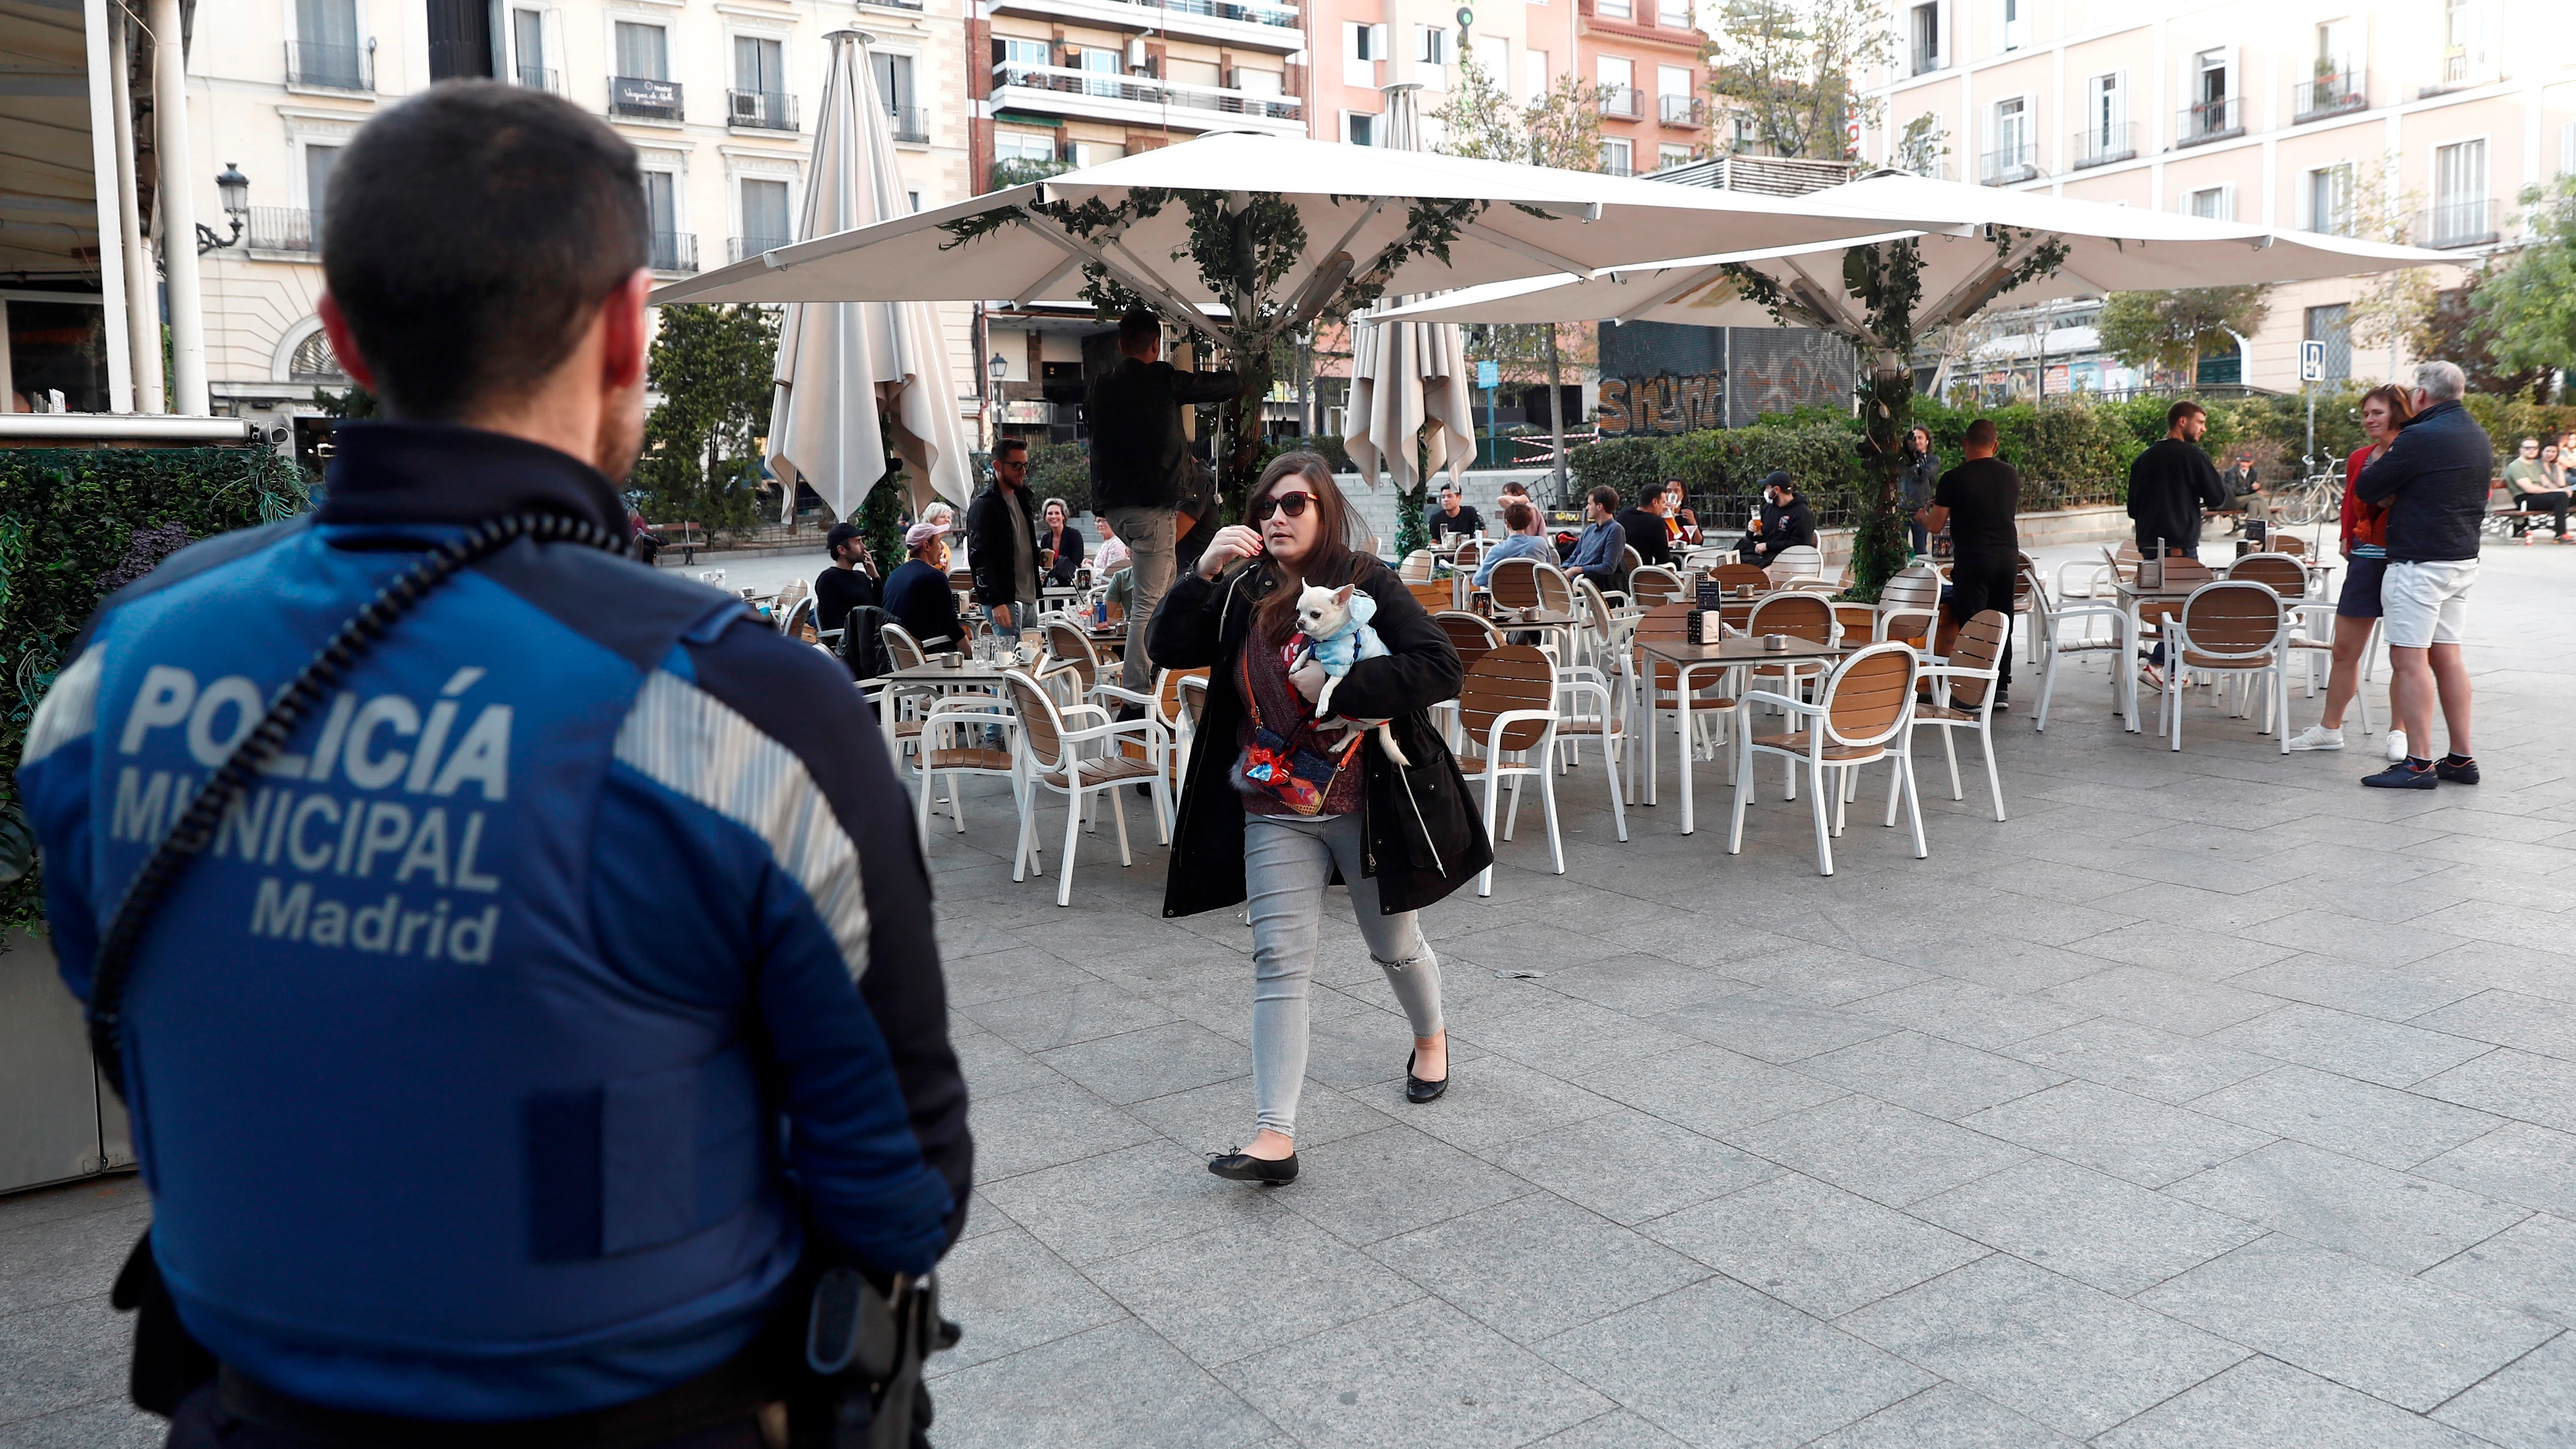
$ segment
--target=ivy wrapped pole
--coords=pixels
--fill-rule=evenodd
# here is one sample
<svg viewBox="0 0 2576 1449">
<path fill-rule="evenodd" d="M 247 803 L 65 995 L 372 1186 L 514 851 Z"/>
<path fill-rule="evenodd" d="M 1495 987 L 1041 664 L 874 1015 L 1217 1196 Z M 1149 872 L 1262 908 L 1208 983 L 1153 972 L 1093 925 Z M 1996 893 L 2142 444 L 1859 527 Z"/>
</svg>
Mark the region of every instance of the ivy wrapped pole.
<svg viewBox="0 0 2576 1449">
<path fill-rule="evenodd" d="M 1913 426 L 1912 355 L 1917 329 L 1961 321 L 2006 291 L 2058 269 L 2068 253 L 2065 241 L 2020 229 L 1993 225 L 1985 233 L 1996 249 L 1994 261 L 1923 314 L 1923 261 L 1918 237 L 1895 238 L 1842 248 L 1840 287 L 1820 279 L 1796 257 L 1775 259 L 1783 276 L 1743 263 L 1723 267 L 1743 299 L 1767 308 L 1779 325 L 1816 327 L 1847 339 L 1858 351 L 1865 372 L 1861 385 L 1865 437 L 1860 452 L 1875 481 L 1864 516 L 1856 521 L 1851 567 L 1854 598 L 1874 602 L 1887 582 L 1909 559 L 1900 496 L 1902 444 Z"/>
</svg>

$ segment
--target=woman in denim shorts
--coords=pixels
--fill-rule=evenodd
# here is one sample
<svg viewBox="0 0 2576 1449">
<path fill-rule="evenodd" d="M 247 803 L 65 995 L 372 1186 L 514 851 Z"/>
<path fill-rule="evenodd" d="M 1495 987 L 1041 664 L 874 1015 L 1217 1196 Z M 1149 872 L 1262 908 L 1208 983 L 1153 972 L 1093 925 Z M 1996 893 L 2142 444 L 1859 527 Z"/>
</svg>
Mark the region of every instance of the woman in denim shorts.
<svg viewBox="0 0 2576 1449">
<path fill-rule="evenodd" d="M 2355 484 L 2364 468 L 2383 454 L 2411 415 L 2411 400 L 2405 389 L 2384 384 L 2366 393 L 2361 405 L 2361 422 L 2369 442 L 2349 455 L 2341 511 L 2341 549 L 2347 565 L 2337 604 L 2330 679 L 2321 721 L 2288 741 L 2289 750 L 2338 750 L 2343 748 L 2342 721 L 2358 690 L 2361 659 L 2382 612 L 2381 585 L 2386 566 L 2385 545 L 2387 506 L 2365 503 L 2356 496 Z M 2404 732 L 2392 728 L 2387 745 L 2392 760 L 2405 758 Z"/>
</svg>

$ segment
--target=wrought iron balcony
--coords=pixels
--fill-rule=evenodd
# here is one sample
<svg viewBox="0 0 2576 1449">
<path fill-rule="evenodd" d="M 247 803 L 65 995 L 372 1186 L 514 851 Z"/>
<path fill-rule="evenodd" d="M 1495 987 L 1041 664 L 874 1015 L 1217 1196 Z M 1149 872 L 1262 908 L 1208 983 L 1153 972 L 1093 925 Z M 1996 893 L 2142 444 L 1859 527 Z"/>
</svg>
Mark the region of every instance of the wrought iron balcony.
<svg viewBox="0 0 2576 1449">
<path fill-rule="evenodd" d="M 522 65 L 514 69 L 511 78 L 515 84 L 560 96 L 565 94 L 563 78 L 559 71 L 538 66 Z"/>
<path fill-rule="evenodd" d="M 677 122 L 683 120 L 684 94 L 681 83 L 661 79 L 613 76 L 609 80 L 609 111 L 612 116 Z"/>
<path fill-rule="evenodd" d="M 364 93 L 374 92 L 373 42 L 362 45 L 340 45 L 290 41 L 285 44 L 287 78 L 290 85 Z"/>
<path fill-rule="evenodd" d="M 2030 141 L 2023 141 L 1985 152 L 1981 158 L 1980 179 L 1984 185 L 2007 185 L 2038 178 L 2041 173 L 2035 162 L 2035 146 Z"/>
<path fill-rule="evenodd" d="M 2073 168 L 2082 169 L 2135 158 L 2135 124 L 2130 121 L 2093 126 L 2074 135 Z"/>
<path fill-rule="evenodd" d="M 2176 136 L 2176 146 L 2188 146 L 2240 136 L 2245 132 L 2240 97 L 2226 97 L 2186 107 L 2179 113 Z"/>
<path fill-rule="evenodd" d="M 1285 122 L 1302 121 L 1302 103 L 1298 97 L 1263 95 L 1239 90 L 1205 87 L 1151 77 L 1059 67 L 1004 63 L 993 68 L 996 89 L 1004 87 L 1235 115 Z"/>
<path fill-rule="evenodd" d="M 2472 198 L 2441 203 L 2416 215 L 2412 229 L 2417 245 L 2438 249 L 2462 248 L 2489 244 L 2498 241 L 2502 210 L 2493 198 Z"/>
<path fill-rule="evenodd" d="M 926 143 L 929 139 L 926 108 L 918 107 L 888 107 L 892 139 L 898 142 L 911 143 Z"/>
<path fill-rule="evenodd" d="M 728 238 L 727 253 L 729 263 L 737 263 L 789 245 L 793 239 L 782 237 L 737 237 Z"/>
<path fill-rule="evenodd" d="M 793 132 L 799 129 L 797 97 L 789 93 L 732 89 L 728 91 L 728 123 L 735 127 Z"/>
<path fill-rule="evenodd" d="M 2356 68 L 2347 67 L 2293 86 L 2293 124 L 2368 109 L 2366 72 Z"/>
<path fill-rule="evenodd" d="M 252 206 L 247 229 L 247 245 L 254 250 L 319 253 L 321 247 L 320 218 L 302 208 Z"/>
<path fill-rule="evenodd" d="M 692 273 L 698 270 L 694 233 L 656 232 L 650 235 L 650 265 L 654 271 Z"/>
</svg>

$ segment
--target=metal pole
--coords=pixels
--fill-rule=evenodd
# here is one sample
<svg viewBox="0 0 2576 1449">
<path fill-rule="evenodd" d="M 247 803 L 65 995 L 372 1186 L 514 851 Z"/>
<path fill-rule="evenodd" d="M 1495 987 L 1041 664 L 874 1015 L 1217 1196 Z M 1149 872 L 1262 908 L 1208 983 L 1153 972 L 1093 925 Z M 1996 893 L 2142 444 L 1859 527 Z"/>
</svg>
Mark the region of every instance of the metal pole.
<svg viewBox="0 0 2576 1449">
<path fill-rule="evenodd" d="M 110 108 L 123 91 L 110 85 L 110 68 L 117 64 L 123 49 L 109 45 L 109 24 L 122 31 L 124 15 L 103 4 L 84 4 L 83 11 L 91 141 L 91 164 L 98 232 L 98 257 L 109 385 L 108 411 L 119 413 L 133 412 L 133 366 L 129 350 L 132 336 L 126 320 L 130 309 L 123 249 L 125 237 L 121 191 L 111 188 L 119 170 L 115 146 L 123 128 L 114 124 Z"/>
<path fill-rule="evenodd" d="M 167 409 L 161 338 L 160 291 L 151 253 L 141 228 L 141 195 L 137 185 L 136 140 L 130 84 L 130 20 L 120 6 L 110 18 L 109 39 L 115 170 L 125 283 L 125 313 L 134 410 L 158 415 Z"/>
<path fill-rule="evenodd" d="M 1560 372 L 1560 355 L 1556 323 L 1547 323 L 1548 392 L 1552 442 L 1554 505 L 1560 508 L 1567 507 L 1568 463 L 1566 453 Z"/>
<path fill-rule="evenodd" d="M 183 22 L 179 0 L 150 0 L 150 26 L 155 49 L 155 122 L 161 196 L 163 266 L 168 286 L 175 384 L 173 412 L 192 416 L 212 416 L 205 355 L 202 296 L 192 178 L 194 173 L 188 130 Z"/>
</svg>

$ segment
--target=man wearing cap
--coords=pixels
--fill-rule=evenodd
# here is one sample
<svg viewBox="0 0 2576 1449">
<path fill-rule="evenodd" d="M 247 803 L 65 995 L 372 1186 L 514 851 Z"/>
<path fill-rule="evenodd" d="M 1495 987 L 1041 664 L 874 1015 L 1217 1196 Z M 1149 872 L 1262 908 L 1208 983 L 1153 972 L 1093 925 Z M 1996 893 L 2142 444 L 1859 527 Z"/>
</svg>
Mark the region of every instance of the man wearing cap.
<svg viewBox="0 0 2576 1449">
<path fill-rule="evenodd" d="M 813 588 L 816 604 L 815 623 L 818 630 L 827 631 L 844 627 L 851 609 L 879 605 L 877 582 L 867 568 L 870 564 L 859 525 L 846 521 L 836 524 L 827 535 L 827 549 L 832 563 L 816 578 Z"/>
<path fill-rule="evenodd" d="M 937 651 L 957 647 L 965 636 L 948 576 L 949 553 L 944 527 L 935 521 L 916 522 L 905 534 L 905 545 L 910 558 L 887 578 L 882 591 L 883 609 L 926 649 Z"/>
</svg>

